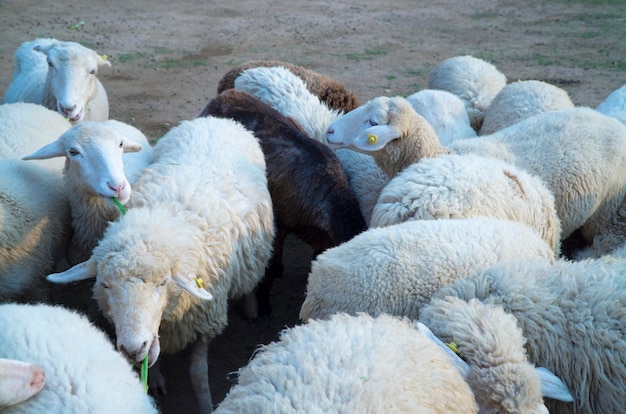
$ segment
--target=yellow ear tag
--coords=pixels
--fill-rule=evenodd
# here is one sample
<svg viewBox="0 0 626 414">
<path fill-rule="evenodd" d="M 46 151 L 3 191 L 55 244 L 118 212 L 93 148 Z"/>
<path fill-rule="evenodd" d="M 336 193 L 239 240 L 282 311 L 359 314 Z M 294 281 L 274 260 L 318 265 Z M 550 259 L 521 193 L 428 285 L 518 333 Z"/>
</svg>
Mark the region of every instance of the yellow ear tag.
<svg viewBox="0 0 626 414">
<path fill-rule="evenodd" d="M 377 135 L 373 134 L 369 134 L 367 138 L 367 143 L 371 145 L 376 144 L 378 140 L 378 139 Z"/>
<path fill-rule="evenodd" d="M 203 286 L 203 279 L 199 278 L 200 277 L 195 277 L 195 281 L 199 289 L 200 287 L 200 290 Z"/>
<path fill-rule="evenodd" d="M 457 354 L 459 354 L 458 347 L 456 343 L 454 342 L 449 342 L 451 343 L 446 343 L 446 344 L 451 350 Z"/>
<path fill-rule="evenodd" d="M 106 61 L 108 60 L 108 56 L 104 54 L 102 55 L 101 56 L 102 60 Z"/>
</svg>

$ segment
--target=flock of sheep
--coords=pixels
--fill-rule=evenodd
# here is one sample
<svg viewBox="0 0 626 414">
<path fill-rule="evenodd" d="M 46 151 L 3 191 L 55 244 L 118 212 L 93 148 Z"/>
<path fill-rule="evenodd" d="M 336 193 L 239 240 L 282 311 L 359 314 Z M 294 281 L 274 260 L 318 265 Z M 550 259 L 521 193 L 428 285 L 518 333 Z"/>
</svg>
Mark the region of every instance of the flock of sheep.
<svg viewBox="0 0 626 414">
<path fill-rule="evenodd" d="M 190 375 L 200 412 L 239 413 L 416 412 L 445 413 L 617 413 L 626 410 L 626 167 L 626 84 L 596 108 L 575 107 L 564 90 L 540 81 L 510 81 L 490 63 L 467 55 L 444 60 L 430 73 L 427 88 L 407 97 L 379 97 L 363 104 L 342 84 L 310 70 L 284 62 L 256 60 L 234 68 L 221 79 L 215 95 L 196 118 L 180 122 L 153 145 L 136 127 L 108 118 L 108 98 L 96 72 L 109 61 L 105 57 L 77 43 L 38 38 L 17 48 L 13 80 L 0 107 L 0 380 L 0 410 L 4 413 L 156 413 L 159 409 L 145 389 L 164 389 L 166 380 L 157 368 L 160 353 L 191 352 Z M 249 320 L 272 316 L 271 282 L 282 275 L 283 244 L 290 233 L 311 245 L 314 255 L 298 326 L 284 330 L 277 342 L 262 346 L 238 373 L 238 382 L 216 407 L 211 401 L 207 359 L 209 342 L 227 327 L 227 308 L 238 300 Z M 563 241 L 577 232 L 586 245 L 570 255 L 563 252 Z M 150 364 L 149 384 L 143 384 L 132 365 Z"/>
</svg>

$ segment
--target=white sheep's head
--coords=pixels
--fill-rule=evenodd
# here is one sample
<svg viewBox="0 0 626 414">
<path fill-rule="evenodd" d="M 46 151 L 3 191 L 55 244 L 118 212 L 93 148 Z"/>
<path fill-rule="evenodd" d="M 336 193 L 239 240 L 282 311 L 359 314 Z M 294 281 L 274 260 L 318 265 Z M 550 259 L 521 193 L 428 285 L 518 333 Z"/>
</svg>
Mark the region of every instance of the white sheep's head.
<svg viewBox="0 0 626 414">
<path fill-rule="evenodd" d="M 95 95 L 97 91 L 97 76 L 98 68 L 102 66 L 111 66 L 110 62 L 92 50 L 74 42 L 54 42 L 44 45 L 37 45 L 34 49 L 46 55 L 49 68 L 48 73 L 48 80 L 55 98 L 58 112 L 73 122 L 79 122 L 84 118 L 87 104 Z"/>
<path fill-rule="evenodd" d="M 83 279 L 96 278 L 93 290 L 94 296 L 101 310 L 115 326 L 118 349 L 132 362 L 140 362 L 147 356 L 150 367 L 155 363 L 160 353 L 159 330 L 164 313 L 169 313 L 176 305 L 185 291 L 202 300 L 211 300 L 212 296 L 202 285 L 191 269 L 194 265 L 189 255 L 182 254 L 189 246 L 185 245 L 184 237 L 171 233 L 172 226 L 166 226 L 167 230 L 160 231 L 160 226 L 146 226 L 146 220 L 156 220 L 149 212 L 130 209 L 122 220 L 110 223 L 100 243 L 95 247 L 89 260 L 73 267 L 64 272 L 49 275 L 47 279 L 55 283 L 67 283 Z M 170 248 L 169 244 L 174 237 L 178 240 L 177 249 Z"/>
<path fill-rule="evenodd" d="M 45 374 L 41 368 L 33 364 L 15 360 L 0 358 L 0 409 L 18 404 L 30 398 L 36 394 L 43 388 L 45 381 Z"/>
<path fill-rule="evenodd" d="M 67 180 L 70 176 L 73 183 L 81 183 L 69 191 L 82 191 L 103 197 L 110 201 L 114 197 L 124 204 L 128 201 L 131 195 L 131 186 L 126 177 L 122 157 L 124 152 L 138 152 L 144 147 L 133 133 L 144 135 L 133 127 L 116 121 L 111 120 L 98 122 L 94 121 L 86 121 L 75 125 L 53 142 L 41 148 L 32 154 L 22 158 L 26 160 L 47 159 L 57 157 L 66 157 L 65 174 Z"/>
<path fill-rule="evenodd" d="M 334 149 L 347 148 L 367 154 L 371 154 L 379 151 L 392 141 L 406 136 L 410 128 L 417 123 L 417 115 L 411 105 L 406 99 L 399 97 L 390 98 L 386 97 L 378 97 L 338 118 L 328 127 L 325 136 L 329 146 Z"/>
<path fill-rule="evenodd" d="M 526 341 L 516 319 L 498 306 L 484 304 L 475 298 L 468 302 L 454 297 L 448 297 L 444 300 L 435 299 L 422 310 L 421 316 L 435 332 L 455 342 L 459 355 L 453 352 L 423 324 L 418 323 L 418 329 L 445 350 L 474 393 L 481 414 L 522 412 L 532 414 L 548 414 L 543 401 L 543 396 L 571 403 L 573 398 L 563 381 L 546 368 L 535 367 L 528 361 L 524 345 Z"/>
</svg>

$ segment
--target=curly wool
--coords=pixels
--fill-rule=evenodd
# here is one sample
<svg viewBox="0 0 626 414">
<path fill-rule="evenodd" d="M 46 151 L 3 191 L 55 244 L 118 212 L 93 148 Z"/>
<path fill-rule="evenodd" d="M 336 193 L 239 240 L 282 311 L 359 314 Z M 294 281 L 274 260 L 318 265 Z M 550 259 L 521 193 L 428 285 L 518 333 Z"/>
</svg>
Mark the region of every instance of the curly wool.
<svg viewBox="0 0 626 414">
<path fill-rule="evenodd" d="M 363 314 L 356 316 L 338 314 L 325 321 L 310 320 L 307 324 L 282 331 L 279 341 L 260 347 L 246 367 L 240 368 L 238 381 L 216 410 L 215 414 L 272 412 L 289 413 L 417 413 L 478 413 L 478 408 L 468 385 L 440 347 L 420 333 L 410 321 L 385 315 L 374 318 Z"/>
<path fill-rule="evenodd" d="M 313 261 L 308 280 L 306 297 L 300 311 L 300 318 L 305 321 L 316 318 L 326 318 L 335 313 L 342 312 L 353 314 L 364 312 L 374 315 L 384 313 L 418 319 L 420 309 L 437 290 L 474 270 L 486 268 L 497 262 L 521 258 L 542 258 L 554 261 L 552 249 L 530 228 L 518 222 L 479 217 L 462 220 L 439 220 L 411 221 L 386 227 L 369 229 L 341 245 L 325 251 Z"/>
<path fill-rule="evenodd" d="M 545 401 L 551 413 L 614 413 L 623 411 L 626 391 L 626 369 L 623 362 L 626 358 L 626 339 L 623 328 L 626 324 L 626 263 L 624 259 L 607 256 L 599 259 L 576 262 L 560 260 L 553 264 L 547 261 L 517 261 L 497 264 L 486 270 L 475 272 L 441 289 L 432 298 L 440 299 L 452 296 L 465 300 L 477 299 L 488 304 L 496 304 L 515 317 L 527 341 L 526 349 L 531 362 L 549 369 L 561 378 L 567 385 L 575 399 L 573 405 L 554 401 Z"/>
<path fill-rule="evenodd" d="M 22 403 L 2 410 L 2 414 L 26 414 L 39 413 L 62 414 L 105 414 L 130 412 L 140 414 L 154 414 L 158 412 L 152 399 L 146 393 L 131 365 L 116 351 L 106 335 L 91 324 L 85 316 L 62 307 L 43 305 L 5 304 L 0 306 L 0 357 L 34 363 L 43 369 L 46 379 L 44 386 L 39 393 Z"/>
</svg>

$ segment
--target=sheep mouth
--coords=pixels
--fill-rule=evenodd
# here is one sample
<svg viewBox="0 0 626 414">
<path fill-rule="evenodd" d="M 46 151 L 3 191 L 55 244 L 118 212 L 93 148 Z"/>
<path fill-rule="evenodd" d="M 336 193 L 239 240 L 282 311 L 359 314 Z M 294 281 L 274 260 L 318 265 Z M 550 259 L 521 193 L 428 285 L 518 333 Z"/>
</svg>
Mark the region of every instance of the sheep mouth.
<svg viewBox="0 0 626 414">
<path fill-rule="evenodd" d="M 154 365 L 154 364 L 157 360 L 160 353 L 160 345 L 158 337 L 155 337 L 150 346 L 147 357 L 148 357 L 148 366 L 150 367 Z"/>
</svg>

